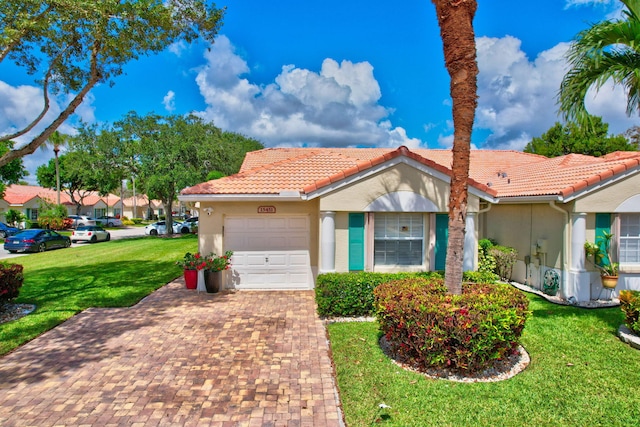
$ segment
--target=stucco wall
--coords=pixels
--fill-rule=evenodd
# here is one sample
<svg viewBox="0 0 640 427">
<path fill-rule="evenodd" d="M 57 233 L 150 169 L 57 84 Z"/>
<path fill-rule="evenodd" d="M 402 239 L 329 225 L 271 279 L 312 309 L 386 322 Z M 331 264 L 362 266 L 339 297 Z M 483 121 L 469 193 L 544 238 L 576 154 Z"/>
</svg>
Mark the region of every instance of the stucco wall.
<svg viewBox="0 0 640 427">
<path fill-rule="evenodd" d="M 547 250 L 545 256 L 532 257 L 531 262 L 535 263 L 536 259 L 548 267 L 562 268 L 562 246 L 564 233 L 565 217 L 559 212 L 553 209 L 547 204 L 514 204 L 512 205 L 496 205 L 489 211 L 481 215 L 485 232 L 480 238 L 488 238 L 495 239 L 498 244 L 515 248 L 518 253 L 518 260 L 523 263 L 526 256 L 532 253 L 531 246 L 537 244 L 539 240 L 546 240 Z M 513 279 L 522 282 L 526 281 L 524 264 L 519 268 L 514 269 Z"/>
<path fill-rule="evenodd" d="M 306 202 L 225 202 L 211 203 L 201 202 L 199 210 L 199 251 L 206 254 L 213 252 L 220 254 L 226 250 L 223 244 L 223 229 L 225 216 L 251 216 L 274 215 L 308 215 L 310 227 L 310 261 L 313 268 L 318 267 L 319 231 L 319 225 L 318 204 L 317 200 Z M 257 214 L 258 206 L 273 206 L 277 209 L 275 214 Z M 205 208 L 214 208 L 210 216 L 205 213 Z"/>
<path fill-rule="evenodd" d="M 575 201 L 575 212 L 592 212 L 605 213 L 614 212 L 619 205 L 630 197 L 640 194 L 640 175 L 635 175 L 602 188 Z"/>
<path fill-rule="evenodd" d="M 364 210 L 367 206 L 380 197 L 389 193 L 404 191 L 413 192 L 427 198 L 436 205 L 436 212 L 448 212 L 449 184 L 437 178 L 428 175 L 406 164 L 400 164 L 395 167 L 384 171 L 323 196 L 320 202 L 320 209 L 328 211 L 338 211 L 359 212 Z M 470 211 L 478 211 L 479 202 L 477 196 L 469 195 L 468 202 Z"/>
</svg>

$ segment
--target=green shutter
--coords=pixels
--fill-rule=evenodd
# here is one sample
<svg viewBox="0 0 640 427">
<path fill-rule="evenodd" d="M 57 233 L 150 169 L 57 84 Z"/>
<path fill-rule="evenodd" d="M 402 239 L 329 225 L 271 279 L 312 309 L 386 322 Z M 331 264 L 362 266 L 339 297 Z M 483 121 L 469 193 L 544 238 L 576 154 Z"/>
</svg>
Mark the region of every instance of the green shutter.
<svg viewBox="0 0 640 427">
<path fill-rule="evenodd" d="M 364 240 L 365 232 L 364 228 L 365 220 L 364 213 L 349 213 L 349 271 L 363 271 L 365 264 L 365 253 Z"/>
<path fill-rule="evenodd" d="M 596 213 L 595 222 L 595 242 L 599 244 L 604 251 L 604 244 L 603 240 L 605 231 L 607 233 L 611 233 L 611 214 L 607 213 Z M 606 266 L 610 262 L 606 254 L 601 264 Z"/>
<path fill-rule="evenodd" d="M 448 238 L 448 214 L 436 214 L 436 228 L 435 257 L 435 270 L 444 270 L 446 263 L 446 257 Z"/>
</svg>

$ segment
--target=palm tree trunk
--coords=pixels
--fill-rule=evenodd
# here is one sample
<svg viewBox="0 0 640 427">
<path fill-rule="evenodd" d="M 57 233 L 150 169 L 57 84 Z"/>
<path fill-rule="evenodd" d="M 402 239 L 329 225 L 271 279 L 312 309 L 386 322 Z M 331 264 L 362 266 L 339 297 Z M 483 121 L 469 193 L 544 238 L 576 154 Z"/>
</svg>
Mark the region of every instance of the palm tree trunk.
<svg viewBox="0 0 640 427">
<path fill-rule="evenodd" d="M 57 201 L 57 205 L 61 205 L 60 194 L 60 181 L 59 160 L 59 148 L 56 144 L 54 147 L 55 160 L 56 180 Z"/>
<path fill-rule="evenodd" d="M 452 173 L 449 202 L 449 235 L 445 271 L 445 283 L 450 293 L 461 294 L 462 288 L 465 226 L 467 211 L 467 185 L 469 173 L 471 135 L 477 103 L 477 79 L 478 69 L 476 60 L 475 37 L 473 26 L 473 20 L 477 7 L 477 0 L 432 0 L 435 6 L 443 44 L 445 63 L 451 79 L 450 87 L 453 109 L 454 135 Z"/>
</svg>

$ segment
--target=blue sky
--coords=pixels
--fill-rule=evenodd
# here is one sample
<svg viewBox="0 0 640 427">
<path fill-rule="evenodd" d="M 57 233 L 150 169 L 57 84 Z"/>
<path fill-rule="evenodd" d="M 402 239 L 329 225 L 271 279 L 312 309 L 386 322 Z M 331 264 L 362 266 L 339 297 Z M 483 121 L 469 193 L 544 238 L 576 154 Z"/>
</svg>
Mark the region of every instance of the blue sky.
<svg viewBox="0 0 640 427">
<path fill-rule="evenodd" d="M 449 95 L 449 79 L 444 64 L 434 5 L 428 0 L 406 0 L 400 3 L 380 0 L 327 0 L 321 3 L 281 0 L 230 0 L 216 3 L 228 9 L 216 44 L 174 45 L 164 53 L 130 63 L 112 88 L 105 84 L 94 89 L 73 118 L 59 130 L 71 134 L 79 118 L 89 122 L 114 122 L 133 109 L 139 113 L 182 114 L 193 112 L 213 121 L 216 126 L 255 138 L 267 146 L 369 146 L 450 148 L 452 140 L 451 105 Z M 528 141 L 549 129 L 558 119 L 555 95 L 567 65 L 563 56 L 571 39 L 590 24 L 619 14 L 620 2 L 611 0 L 541 0 L 534 2 L 480 1 L 475 21 L 479 69 L 478 86 L 479 103 L 473 139 L 473 147 L 522 150 Z M 0 68 L 0 130 L 4 133 L 37 115 L 42 96 L 32 78 L 5 63 Z M 625 117 L 625 97 L 620 89 L 606 87 L 586 102 L 591 113 L 602 116 L 616 135 L 639 123 L 638 117 Z M 25 158 L 25 165 L 32 171 L 51 157 L 51 152 L 40 151 Z"/>
</svg>

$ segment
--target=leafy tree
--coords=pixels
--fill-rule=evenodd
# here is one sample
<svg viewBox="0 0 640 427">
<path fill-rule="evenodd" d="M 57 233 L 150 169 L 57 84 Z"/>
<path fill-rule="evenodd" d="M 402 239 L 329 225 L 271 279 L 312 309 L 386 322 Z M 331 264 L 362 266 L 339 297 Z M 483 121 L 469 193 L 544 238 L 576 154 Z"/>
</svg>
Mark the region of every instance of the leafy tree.
<svg viewBox="0 0 640 427">
<path fill-rule="evenodd" d="M 462 294 L 463 263 L 465 228 L 467 209 L 467 185 L 469 173 L 471 133 L 477 104 L 477 80 L 478 68 L 476 60 L 475 37 L 473 26 L 473 21 L 477 7 L 477 0 L 432 0 L 435 5 L 443 45 L 445 64 L 450 76 L 450 90 L 453 106 L 454 135 L 452 172 L 449 202 L 449 234 L 445 270 L 445 283 L 450 294 Z"/>
<path fill-rule="evenodd" d="M 173 43 L 180 41 L 190 43 L 201 37 L 212 43 L 222 21 L 224 9 L 218 9 L 206 0 L 22 0 L 0 2 L 0 64 L 7 59 L 34 76 L 43 91 L 43 108 L 37 117 L 28 125 L 12 134 L 0 137 L 0 141 L 8 141 L 31 132 L 39 123 L 47 126 L 24 146 L 9 151 L 0 157 L 0 166 L 25 155 L 32 153 L 51 136 L 56 129 L 72 114 L 92 88 L 99 83 L 113 84 L 115 77 L 123 73 L 123 67 L 129 62 L 142 56 L 160 52 Z M 49 123 L 42 122 L 50 107 L 50 95 L 68 94 L 69 103 L 62 105 L 59 115 Z"/>
<path fill-rule="evenodd" d="M 83 200 L 93 192 L 101 190 L 99 176 L 88 157 L 78 152 L 71 151 L 67 153 L 59 156 L 59 168 L 61 188 L 70 198 L 71 202 L 76 206 L 76 214 L 80 213 L 83 204 Z M 39 166 L 36 171 L 38 184 L 44 187 L 53 189 L 56 188 L 56 170 L 55 159 L 51 159 L 48 164 Z"/>
<path fill-rule="evenodd" d="M 27 170 L 24 167 L 22 159 L 16 159 L 1 167 L 0 168 L 0 196 L 4 196 L 5 186 L 7 184 L 14 184 L 18 183 L 29 174 Z M 0 143 L 0 156 L 10 150 L 13 146 L 13 141 L 4 141 Z"/>
<path fill-rule="evenodd" d="M 207 182 L 208 181 L 219 179 L 225 177 L 226 175 L 219 171 L 215 170 L 210 172 L 209 172 L 206 178 Z"/>
<path fill-rule="evenodd" d="M 67 209 L 64 205 L 51 203 L 46 201 L 41 202 L 38 218 L 39 226 L 49 228 L 49 229 L 60 230 L 65 228 L 65 219 L 67 216 Z"/>
<path fill-rule="evenodd" d="M 5 219 L 7 223 L 8 224 L 12 226 L 17 227 L 20 223 L 26 219 L 26 218 L 20 211 L 12 209 L 9 209 L 5 214 Z"/>
<path fill-rule="evenodd" d="M 93 159 L 92 168 L 99 175 L 106 176 L 110 174 L 120 179 L 131 178 L 150 198 L 161 200 L 166 211 L 167 229 L 170 233 L 172 229 L 172 208 L 179 191 L 183 188 L 206 180 L 209 173 L 216 171 L 225 175 L 230 175 L 238 171 L 246 152 L 263 148 L 258 141 L 228 132 L 223 132 L 212 124 L 192 115 L 184 117 L 176 115 L 163 117 L 153 114 L 141 116 L 134 112 L 130 112 L 121 120 L 110 126 L 104 126 L 99 130 L 95 127 L 85 127 L 79 132 L 82 137 L 75 140 L 85 142 L 73 144 L 71 148 L 84 156 Z"/>
<path fill-rule="evenodd" d="M 638 49 L 638 36 L 640 32 L 640 0 L 620 0 L 627 7 L 623 12 L 624 19 L 608 20 L 594 24 L 577 35 L 567 53 L 570 69 L 564 77 L 558 95 L 561 113 L 565 120 L 591 125 L 592 119 L 585 108 L 585 97 L 592 86 L 598 91 L 610 78 L 615 83 L 623 86 L 627 94 L 627 114 L 629 115 L 640 108 L 640 53 Z"/>
<path fill-rule="evenodd" d="M 634 146 L 636 150 L 640 149 L 640 126 L 633 126 L 625 132 L 624 136 L 628 139 L 629 143 Z"/>
<path fill-rule="evenodd" d="M 524 147 L 524 152 L 543 155 L 549 157 L 555 157 L 573 153 L 589 155 L 598 157 L 616 151 L 636 151 L 638 146 L 632 145 L 623 135 L 613 136 L 608 136 L 608 124 L 602 121 L 601 117 L 592 117 L 592 126 L 581 126 L 573 121 L 564 125 L 558 122 L 539 137 L 535 137 Z"/>
</svg>

